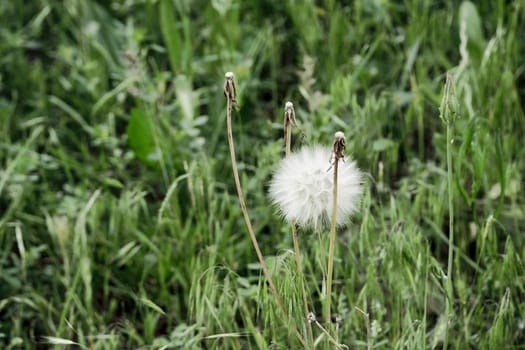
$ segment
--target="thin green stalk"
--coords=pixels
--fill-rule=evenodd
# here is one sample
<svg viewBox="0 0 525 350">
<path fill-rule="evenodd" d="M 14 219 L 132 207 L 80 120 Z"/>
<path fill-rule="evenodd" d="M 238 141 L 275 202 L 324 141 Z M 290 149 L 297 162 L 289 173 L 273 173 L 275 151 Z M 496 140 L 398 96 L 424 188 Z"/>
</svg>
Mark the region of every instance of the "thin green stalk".
<svg viewBox="0 0 525 350">
<path fill-rule="evenodd" d="M 427 325 L 428 291 L 428 278 L 429 262 L 430 250 L 430 246 L 427 244 L 425 260 L 425 277 L 424 292 L 423 303 L 424 301 L 423 308 L 422 329 L 423 329 L 422 334 L 422 342 L 423 344 L 422 349 L 426 349 L 426 333 Z"/>
<path fill-rule="evenodd" d="M 454 98 L 452 76 L 447 74 L 444 93 L 440 108 L 440 118 L 446 123 L 446 133 L 447 173 L 448 198 L 449 220 L 449 231 L 448 260 L 446 282 L 446 319 L 445 336 L 443 349 L 446 350 L 448 346 L 449 336 L 449 331 L 451 320 L 454 316 L 453 303 L 453 295 L 452 270 L 454 251 L 454 217 L 453 194 L 452 152 L 452 125 L 456 115 L 457 107 Z"/>
<path fill-rule="evenodd" d="M 452 186 L 453 182 L 452 173 L 451 136 L 451 128 L 450 123 L 447 123 L 447 146 L 446 150 L 447 154 L 447 171 L 448 193 L 449 215 L 449 235 L 448 258 L 446 289 L 447 296 L 446 301 L 446 327 L 445 340 L 443 349 L 446 350 L 448 345 L 449 325 L 453 316 L 453 295 L 452 274 L 452 270 L 454 250 L 454 226 L 453 228 L 454 220 L 453 195 L 453 190 Z"/>
<path fill-rule="evenodd" d="M 229 146 L 233 173 L 239 200 L 246 225 L 247 226 L 252 243 L 257 255 L 262 269 L 272 293 L 285 319 L 293 330 L 299 340 L 304 347 L 309 348 L 302 336 L 294 325 L 290 324 L 288 314 L 274 284 L 257 241 L 246 206 L 242 189 L 240 182 L 234 147 L 233 138 L 231 116 L 233 103 L 236 103 L 236 90 L 233 78 L 233 73 L 229 72 L 225 74 L 226 81 L 224 87 L 224 92 L 227 99 L 227 129 Z"/>
<path fill-rule="evenodd" d="M 307 325 L 308 336 L 310 344 L 314 347 L 314 340 L 312 327 L 310 322 L 308 322 L 308 316 L 309 314 L 307 297 L 304 280 L 304 275 L 302 267 L 300 248 L 297 234 L 296 221 L 292 220 L 291 224 L 294 248 L 294 253 L 301 286 L 301 290 L 304 314 Z M 292 102 L 287 102 L 285 108 L 285 119 L 284 123 L 285 133 L 285 157 L 289 157 L 291 153 L 291 126 L 296 124 L 293 106 Z"/>
</svg>

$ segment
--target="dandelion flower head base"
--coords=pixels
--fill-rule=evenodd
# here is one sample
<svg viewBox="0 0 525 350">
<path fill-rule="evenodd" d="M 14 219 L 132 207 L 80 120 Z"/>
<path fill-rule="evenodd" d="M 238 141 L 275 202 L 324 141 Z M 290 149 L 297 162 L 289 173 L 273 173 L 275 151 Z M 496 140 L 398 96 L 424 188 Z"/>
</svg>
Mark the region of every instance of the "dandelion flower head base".
<svg viewBox="0 0 525 350">
<path fill-rule="evenodd" d="M 271 182 L 269 191 L 273 202 L 277 204 L 282 214 L 288 222 L 295 220 L 299 226 L 311 226 L 315 229 L 324 224 L 329 224 L 333 205 L 333 167 L 330 167 L 330 160 L 333 150 L 326 147 L 303 147 L 301 150 L 282 160 Z M 339 162 L 338 176 L 336 225 L 345 225 L 357 209 L 362 191 L 362 175 L 355 163 L 349 159 L 344 162 Z"/>
</svg>

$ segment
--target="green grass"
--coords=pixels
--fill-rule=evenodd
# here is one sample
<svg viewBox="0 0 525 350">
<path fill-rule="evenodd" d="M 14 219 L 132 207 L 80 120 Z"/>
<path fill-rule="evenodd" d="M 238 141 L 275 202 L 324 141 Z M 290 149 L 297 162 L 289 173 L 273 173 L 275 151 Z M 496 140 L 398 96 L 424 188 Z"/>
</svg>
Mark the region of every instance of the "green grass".
<svg viewBox="0 0 525 350">
<path fill-rule="evenodd" d="M 524 45 L 524 1 L 435 2 L 427 1 L 355 1 L 345 5 L 335 1 L 199 1 L 143 0 L 123 1 L 0 1 L 0 340 L 0 349 L 86 348 L 99 349 L 297 349 L 301 346 L 269 291 L 245 227 L 231 171 L 226 132 L 226 102 L 222 90 L 225 71 L 235 72 L 240 108 L 232 115 L 239 171 L 255 233 L 292 322 L 306 334 L 299 276 L 296 268 L 290 227 L 279 218 L 266 193 L 271 176 L 284 152 L 282 132 L 284 102 L 293 100 L 298 121 L 307 135 L 303 141 L 295 134 L 293 150 L 304 144 L 331 144 L 334 131 L 343 130 L 347 139 L 346 151 L 367 174 L 362 206 L 349 227 L 337 234 L 331 313 L 339 320 L 332 335 L 352 349 L 367 349 L 366 319 L 359 309 L 369 313 L 373 349 L 441 349 L 446 340 L 450 349 L 524 349 L 525 340 L 525 182 Z M 322 322 L 322 265 L 326 256 L 314 232 L 299 231 L 309 305 Z M 448 126 L 439 119 L 447 71 L 452 76 L 454 122 Z M 454 232 L 449 323 L 446 308 L 450 211 Z M 317 349 L 330 347 L 324 338 Z"/>
</svg>

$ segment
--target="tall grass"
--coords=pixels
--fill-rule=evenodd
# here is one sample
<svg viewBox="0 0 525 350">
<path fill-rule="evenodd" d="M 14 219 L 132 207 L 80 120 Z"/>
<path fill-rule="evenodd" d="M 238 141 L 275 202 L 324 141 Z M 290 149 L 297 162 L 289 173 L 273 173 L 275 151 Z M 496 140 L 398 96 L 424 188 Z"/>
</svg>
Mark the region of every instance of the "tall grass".
<svg viewBox="0 0 525 350">
<path fill-rule="evenodd" d="M 521 38 L 524 5 L 522 1 L 465 2 L 395 1 L 342 3 L 333 1 L 236 2 L 232 1 L 39 1 L 0 1 L 0 299 L 0 348 L 58 348 L 116 349 L 131 348 L 236 349 L 302 348 L 298 339 L 282 322 L 283 316 L 268 289 L 245 228 L 231 173 L 226 129 L 226 105 L 222 92 L 224 71 L 236 72 L 240 109 L 233 133 L 238 151 L 240 177 L 258 241 L 291 322 L 304 325 L 304 308 L 290 227 L 279 218 L 266 195 L 267 185 L 282 154 L 282 102 L 292 100 L 306 138 L 294 141 L 292 151 L 302 144 L 330 144 L 334 130 L 343 130 L 347 139 L 346 152 L 368 173 L 361 209 L 348 228 L 335 236 L 332 296 L 333 336 L 351 348 L 441 348 L 448 338 L 447 348 L 518 349 L 524 344 L 525 224 L 523 185 L 525 154 L 521 138 L 525 132 L 523 75 L 525 44 Z M 328 252 L 321 250 L 314 233 L 299 231 L 303 270 L 312 313 L 322 315 L 322 267 Z M 453 78 L 459 116 L 450 135 L 438 117 L 447 71 Z M 324 333 L 314 326 L 315 339 Z"/>
</svg>

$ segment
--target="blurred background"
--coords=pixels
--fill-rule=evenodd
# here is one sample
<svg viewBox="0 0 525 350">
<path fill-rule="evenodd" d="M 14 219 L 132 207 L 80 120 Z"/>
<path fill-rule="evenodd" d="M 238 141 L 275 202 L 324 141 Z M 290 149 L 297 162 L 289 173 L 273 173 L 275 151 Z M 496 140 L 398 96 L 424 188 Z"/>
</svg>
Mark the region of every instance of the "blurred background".
<svg viewBox="0 0 525 350">
<path fill-rule="evenodd" d="M 292 101 L 305 136 L 295 135 L 293 146 L 330 143 L 336 130 L 346 132 L 347 152 L 368 175 L 360 212 L 338 237 L 334 308 L 337 315 L 339 341 L 353 348 L 367 347 L 366 323 L 355 306 L 370 312 L 372 346 L 379 348 L 441 348 L 445 336 L 444 285 L 448 252 L 449 212 L 455 215 L 454 301 L 449 344 L 454 348 L 519 349 L 525 342 L 525 247 L 524 146 L 524 1 L 337 1 L 133 0 L 111 1 L 77 0 L 0 1 L 0 348 L 61 348 L 65 346 L 92 349 L 287 349 L 301 346 L 285 325 L 265 285 L 238 206 L 228 153 L 223 85 L 225 71 L 235 72 L 240 107 L 234 113 L 234 134 L 242 181 L 258 239 L 295 322 L 303 323 L 290 231 L 266 196 L 269 180 L 283 154 L 282 130 L 285 101 Z M 301 232 L 307 284 L 312 311 L 320 314 L 322 252 L 314 232 Z M 447 203 L 446 124 L 439 118 L 446 72 L 451 73 L 453 209 Z"/>
</svg>

